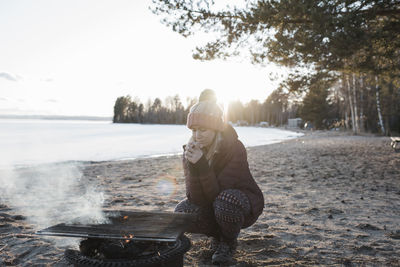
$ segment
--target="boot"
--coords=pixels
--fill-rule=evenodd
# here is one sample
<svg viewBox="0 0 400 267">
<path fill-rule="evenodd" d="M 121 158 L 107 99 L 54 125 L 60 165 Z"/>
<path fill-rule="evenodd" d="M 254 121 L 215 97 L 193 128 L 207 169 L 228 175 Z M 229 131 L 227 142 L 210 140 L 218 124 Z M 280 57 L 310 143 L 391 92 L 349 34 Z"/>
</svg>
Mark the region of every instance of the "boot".
<svg viewBox="0 0 400 267">
<path fill-rule="evenodd" d="M 218 248 L 219 244 L 220 243 L 219 238 L 213 237 L 211 237 L 210 242 L 209 249 L 212 254 L 215 253 Z"/>
<path fill-rule="evenodd" d="M 212 263 L 215 264 L 220 264 L 229 263 L 233 262 L 233 256 L 236 250 L 237 244 L 237 240 L 235 239 L 229 242 L 223 241 L 222 240 L 219 244 L 217 249 L 213 255 L 212 258 Z"/>
</svg>

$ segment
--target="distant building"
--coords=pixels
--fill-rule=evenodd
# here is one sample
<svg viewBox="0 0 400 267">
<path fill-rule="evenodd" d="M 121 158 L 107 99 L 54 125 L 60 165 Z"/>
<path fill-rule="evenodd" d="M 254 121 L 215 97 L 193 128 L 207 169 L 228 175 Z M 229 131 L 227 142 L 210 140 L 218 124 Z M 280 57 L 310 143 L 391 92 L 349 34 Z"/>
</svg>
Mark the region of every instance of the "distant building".
<svg viewBox="0 0 400 267">
<path fill-rule="evenodd" d="M 302 123 L 302 119 L 300 118 L 295 118 L 293 119 L 288 119 L 288 127 L 294 128 L 298 128 L 300 127 Z"/>
<path fill-rule="evenodd" d="M 237 126 L 248 126 L 249 124 L 247 121 L 243 120 L 238 120 L 236 123 Z"/>
<path fill-rule="evenodd" d="M 312 123 L 309 121 L 307 121 L 304 125 L 304 129 L 307 130 L 314 130 L 315 129 L 313 123 Z"/>
</svg>

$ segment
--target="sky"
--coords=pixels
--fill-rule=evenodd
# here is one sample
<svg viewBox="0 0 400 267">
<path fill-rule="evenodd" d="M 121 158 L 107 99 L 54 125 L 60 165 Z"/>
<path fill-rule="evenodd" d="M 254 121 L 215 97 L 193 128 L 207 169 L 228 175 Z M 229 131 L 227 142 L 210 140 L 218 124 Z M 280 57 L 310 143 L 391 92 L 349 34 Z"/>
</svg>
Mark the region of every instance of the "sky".
<svg viewBox="0 0 400 267">
<path fill-rule="evenodd" d="M 228 60 L 200 61 L 192 59 L 192 52 L 196 45 L 203 43 L 208 36 L 202 35 L 186 38 L 174 32 L 160 22 L 161 17 L 154 14 L 148 8 L 152 1 L 110 0 L 106 1 L 98 0 L 0 0 L 0 114 L 36 115 L 112 116 L 116 97 L 128 95 L 139 98 L 143 103 L 158 96 L 163 102 L 166 97 L 178 94 L 186 107 L 186 97 L 198 97 L 202 90 L 208 88 L 216 92 L 219 102 L 225 105 L 231 100 L 240 100 L 245 103 L 253 99 L 263 102 L 277 86 L 277 81 L 273 82 L 269 79 L 270 73 L 279 74 L 284 72 L 274 65 L 256 66 L 242 58 L 232 58 Z"/>
</svg>

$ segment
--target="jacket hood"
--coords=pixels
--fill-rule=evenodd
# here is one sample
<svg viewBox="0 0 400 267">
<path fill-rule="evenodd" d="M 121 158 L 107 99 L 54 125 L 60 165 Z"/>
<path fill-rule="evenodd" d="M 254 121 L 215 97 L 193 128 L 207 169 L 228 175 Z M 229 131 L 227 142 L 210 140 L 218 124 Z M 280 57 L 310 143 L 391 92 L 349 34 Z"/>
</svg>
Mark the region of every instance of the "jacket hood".
<svg viewBox="0 0 400 267">
<path fill-rule="evenodd" d="M 226 153 L 230 150 L 232 149 L 232 145 L 235 143 L 238 138 L 237 132 L 235 130 L 231 125 L 227 124 L 225 127 L 224 131 L 222 133 L 223 140 L 222 140 L 220 148 L 219 147 L 219 152 L 223 152 Z"/>
</svg>

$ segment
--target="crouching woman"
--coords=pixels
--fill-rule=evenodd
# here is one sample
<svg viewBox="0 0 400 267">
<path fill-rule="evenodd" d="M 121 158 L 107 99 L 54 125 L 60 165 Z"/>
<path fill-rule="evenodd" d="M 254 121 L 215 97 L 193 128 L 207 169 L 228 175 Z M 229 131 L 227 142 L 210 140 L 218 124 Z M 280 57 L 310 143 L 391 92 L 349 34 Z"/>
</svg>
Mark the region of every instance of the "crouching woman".
<svg viewBox="0 0 400 267">
<path fill-rule="evenodd" d="M 189 232 L 205 234 L 212 237 L 210 247 L 213 252 L 212 260 L 213 264 L 222 264 L 231 261 L 237 245 L 237 238 L 241 229 L 252 226 L 262 212 L 264 205 L 263 194 L 253 178 L 250 172 L 247 160 L 247 153 L 236 132 L 231 126 L 223 122 L 222 110 L 217 106 L 215 95 L 212 90 L 204 90 L 200 96 L 199 102 L 192 107 L 187 119 L 187 127 L 192 130 L 192 136 L 184 149 L 183 164 L 185 179 L 187 199 L 179 203 L 175 208 L 175 212 L 193 213 L 197 214 L 197 222 Z"/>
</svg>

